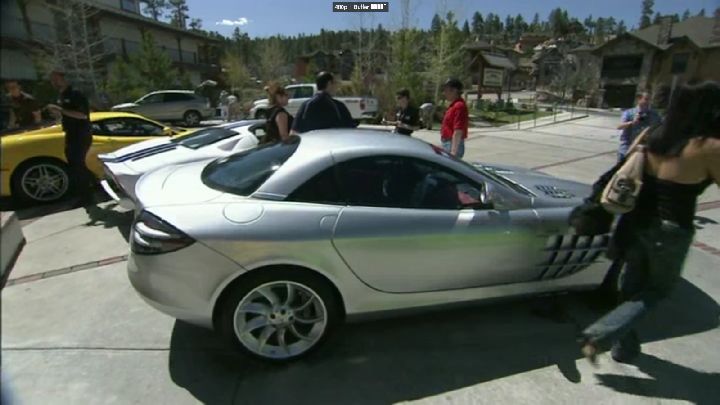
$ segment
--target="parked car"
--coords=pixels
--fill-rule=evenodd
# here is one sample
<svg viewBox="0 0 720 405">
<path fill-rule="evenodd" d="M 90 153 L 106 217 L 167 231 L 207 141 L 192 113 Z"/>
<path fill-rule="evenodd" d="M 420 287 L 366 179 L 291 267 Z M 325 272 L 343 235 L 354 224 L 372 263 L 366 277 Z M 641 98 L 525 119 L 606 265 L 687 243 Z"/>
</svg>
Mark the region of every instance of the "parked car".
<svg viewBox="0 0 720 405">
<path fill-rule="evenodd" d="M 158 121 L 169 122 L 182 122 L 188 126 L 197 126 L 202 120 L 214 117 L 215 111 L 210 102 L 206 97 L 199 95 L 192 91 L 186 90 L 164 90 L 149 93 L 132 103 L 127 103 L 116 105 L 112 107 L 112 111 L 124 111 L 136 113 Z"/>
<path fill-rule="evenodd" d="M 341 320 L 398 310 L 425 309 L 435 305 L 598 287 L 608 270 L 602 256 L 609 237 L 574 237 L 568 228 L 568 215 L 589 191 L 589 186 L 528 170 L 466 163 L 421 140 L 368 130 L 319 130 L 215 160 L 165 167 L 143 176 L 136 186 L 138 209 L 130 238 L 129 279 L 136 290 L 152 306 L 179 319 L 215 329 L 247 353 L 267 360 L 282 361 L 295 359 L 314 349 Z"/>
<path fill-rule="evenodd" d="M 347 107 L 353 119 L 357 120 L 370 119 L 375 118 L 378 111 L 378 104 L 377 99 L 369 97 L 334 97 L 335 99 L 344 103 Z M 285 108 L 293 117 L 297 112 L 302 104 L 313 96 L 317 91 L 317 85 L 310 83 L 306 84 L 302 84 L 290 85 L 285 87 L 289 97 L 288 105 Z M 261 99 L 253 102 L 253 106 L 250 112 L 250 117 L 261 118 L 266 118 L 268 113 L 269 105 L 267 99 Z"/>
<path fill-rule="evenodd" d="M 65 197 L 69 189 L 71 179 L 64 151 L 65 145 L 64 133 L 60 125 L 54 125 L 44 128 L 0 137 L 1 170 L 0 175 L 0 195 L 13 197 L 24 202 L 40 203 L 57 201 Z M 88 168 L 97 176 L 103 175 L 102 166 L 97 158 L 98 154 L 111 152 L 131 144 L 155 138 L 187 133 L 187 129 L 169 127 L 135 114 L 118 112 L 90 113 L 93 141 L 87 157 Z"/>
<path fill-rule="evenodd" d="M 104 178 L 101 183 L 107 194 L 121 206 L 131 209 L 135 207 L 135 184 L 143 174 L 162 167 L 223 156 L 255 147 L 264 133 L 266 120 L 248 120 L 229 123 L 201 129 L 187 135 L 170 138 L 153 139 L 120 149 L 114 152 L 97 156 L 104 166 Z"/>
</svg>

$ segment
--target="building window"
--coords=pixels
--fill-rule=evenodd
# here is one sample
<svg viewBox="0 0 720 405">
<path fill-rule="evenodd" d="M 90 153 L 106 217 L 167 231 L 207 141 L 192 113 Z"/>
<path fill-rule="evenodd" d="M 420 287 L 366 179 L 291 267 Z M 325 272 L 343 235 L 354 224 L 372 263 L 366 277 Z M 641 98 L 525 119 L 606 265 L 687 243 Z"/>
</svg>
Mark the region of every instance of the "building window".
<svg viewBox="0 0 720 405">
<path fill-rule="evenodd" d="M 604 57 L 602 71 L 602 78 L 607 79 L 622 79 L 639 77 L 643 62 L 643 55 L 625 55 L 621 56 Z"/>
<path fill-rule="evenodd" d="M 690 55 L 689 53 L 677 53 L 672 56 L 671 74 L 682 74 L 686 72 L 687 66 L 689 61 Z"/>
<path fill-rule="evenodd" d="M 135 13 L 139 13 L 139 9 L 138 2 L 137 0 L 120 0 L 120 3 L 121 9 L 127 11 Z"/>
</svg>

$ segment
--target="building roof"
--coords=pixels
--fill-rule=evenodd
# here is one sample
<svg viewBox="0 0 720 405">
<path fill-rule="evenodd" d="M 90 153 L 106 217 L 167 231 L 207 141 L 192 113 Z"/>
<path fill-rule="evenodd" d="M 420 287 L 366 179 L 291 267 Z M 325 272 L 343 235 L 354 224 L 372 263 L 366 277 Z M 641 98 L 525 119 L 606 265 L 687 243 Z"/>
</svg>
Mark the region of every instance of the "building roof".
<svg viewBox="0 0 720 405">
<path fill-rule="evenodd" d="M 516 68 L 515 64 L 511 60 L 505 56 L 496 54 L 492 54 L 488 52 L 481 52 L 481 55 L 488 65 L 495 67 L 498 67 L 510 70 L 515 70 Z"/>
<path fill-rule="evenodd" d="M 462 49 L 469 50 L 488 50 L 492 48 L 492 45 L 486 41 L 482 40 L 478 40 L 480 41 L 476 41 L 469 43 L 467 43 L 462 46 Z"/>
<path fill-rule="evenodd" d="M 669 43 L 662 44 L 658 44 L 658 38 L 661 25 L 655 24 L 643 29 L 620 35 L 616 39 L 631 37 L 639 40 L 653 47 L 663 50 L 670 48 L 674 42 L 685 38 L 690 41 L 699 48 L 707 48 L 720 47 L 720 40 L 713 33 L 715 23 L 714 18 L 696 16 L 680 22 L 673 23 L 672 27 L 671 36 Z M 616 41 L 612 40 L 600 46 L 596 47 L 596 50 Z"/>
<path fill-rule="evenodd" d="M 569 51 L 570 53 L 581 52 L 590 52 L 596 49 L 598 47 L 594 45 L 584 44 L 583 44 Z"/>
<path fill-rule="evenodd" d="M 101 10 L 110 14 L 128 19 L 144 24 L 148 24 L 157 28 L 171 31 L 185 35 L 203 39 L 210 41 L 218 42 L 221 40 L 209 36 L 204 33 L 180 28 L 167 23 L 155 20 L 137 13 L 131 12 L 97 2 L 91 2 L 89 5 L 99 10 Z"/>
</svg>

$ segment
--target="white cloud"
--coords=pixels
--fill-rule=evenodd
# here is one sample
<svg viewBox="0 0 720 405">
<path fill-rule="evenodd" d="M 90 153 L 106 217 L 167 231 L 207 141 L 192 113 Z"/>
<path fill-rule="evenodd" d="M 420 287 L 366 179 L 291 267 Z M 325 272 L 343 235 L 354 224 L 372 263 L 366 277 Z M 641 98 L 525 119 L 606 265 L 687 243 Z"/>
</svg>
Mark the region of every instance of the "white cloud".
<svg viewBox="0 0 720 405">
<path fill-rule="evenodd" d="M 232 26 L 242 26 L 247 25 L 250 21 L 250 20 L 244 17 L 240 17 L 239 19 L 233 20 L 224 19 L 221 21 L 216 22 L 215 25 Z"/>
</svg>

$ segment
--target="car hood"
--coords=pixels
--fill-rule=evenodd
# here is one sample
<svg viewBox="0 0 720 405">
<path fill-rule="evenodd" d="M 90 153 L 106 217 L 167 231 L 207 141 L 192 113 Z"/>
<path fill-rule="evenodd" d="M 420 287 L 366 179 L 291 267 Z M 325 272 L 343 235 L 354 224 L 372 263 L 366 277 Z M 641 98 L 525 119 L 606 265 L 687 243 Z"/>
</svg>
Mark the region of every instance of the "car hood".
<svg viewBox="0 0 720 405">
<path fill-rule="evenodd" d="M 590 185 L 555 177 L 548 174 L 533 170 L 519 167 L 502 165 L 492 165 L 477 163 L 473 163 L 474 166 L 494 177 L 498 177 L 500 182 L 511 188 L 532 198 L 534 207 L 578 206 L 590 194 L 592 189 Z"/>
<path fill-rule="evenodd" d="M 180 205 L 206 202 L 224 194 L 223 192 L 207 187 L 201 180 L 202 171 L 214 158 L 186 164 L 166 166 L 157 170 L 149 172 L 142 176 L 136 185 L 135 191 L 138 203 L 142 207 L 148 207 L 164 205 Z"/>
<path fill-rule="evenodd" d="M 139 106 L 135 103 L 124 103 L 113 106 L 111 109 L 114 111 L 118 110 L 131 109 Z"/>
</svg>

